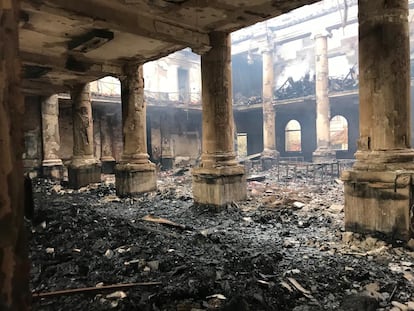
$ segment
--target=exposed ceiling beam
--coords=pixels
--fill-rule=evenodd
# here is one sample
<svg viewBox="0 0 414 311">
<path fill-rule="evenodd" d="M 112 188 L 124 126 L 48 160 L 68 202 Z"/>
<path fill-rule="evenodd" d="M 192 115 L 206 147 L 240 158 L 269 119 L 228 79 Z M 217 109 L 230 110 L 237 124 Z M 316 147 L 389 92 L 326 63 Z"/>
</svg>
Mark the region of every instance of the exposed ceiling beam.
<svg viewBox="0 0 414 311">
<path fill-rule="evenodd" d="M 54 94 L 65 92 L 69 89 L 68 88 L 62 85 L 55 85 L 52 83 L 43 82 L 35 81 L 24 79 L 21 84 L 21 89 L 23 94 L 26 95 L 39 95 L 48 96 Z"/>
<path fill-rule="evenodd" d="M 185 47 L 189 47 L 200 53 L 206 52 L 210 49 L 209 34 L 197 31 L 175 24 L 151 17 L 143 15 L 127 6 L 123 6 L 113 1 L 107 6 L 104 1 L 90 0 L 56 0 L 50 1 L 46 0 L 33 2 L 28 0 L 23 1 L 22 8 L 25 9 L 25 2 L 33 8 L 71 18 L 75 18 L 71 12 L 77 14 L 76 19 L 85 18 L 93 21 L 95 27 L 108 28 L 154 39 Z"/>
<path fill-rule="evenodd" d="M 20 51 L 20 54 L 23 64 L 27 65 L 31 65 L 48 68 L 55 69 L 62 71 L 66 71 L 69 73 L 94 77 L 98 78 L 99 77 L 107 75 L 112 75 L 116 76 L 122 73 L 120 64 L 106 63 L 92 63 L 85 60 L 78 56 L 71 55 L 59 57 L 52 56 L 33 53 L 30 52 Z"/>
</svg>

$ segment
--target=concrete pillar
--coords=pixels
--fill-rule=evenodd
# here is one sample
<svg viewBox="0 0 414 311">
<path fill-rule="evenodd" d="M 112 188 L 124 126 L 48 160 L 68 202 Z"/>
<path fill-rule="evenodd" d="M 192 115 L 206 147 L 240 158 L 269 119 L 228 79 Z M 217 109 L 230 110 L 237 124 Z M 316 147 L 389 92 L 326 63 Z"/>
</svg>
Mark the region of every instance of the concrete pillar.
<svg viewBox="0 0 414 311">
<path fill-rule="evenodd" d="M 111 133 L 112 133 L 112 121 L 111 123 L 112 114 L 107 114 L 103 113 L 100 118 L 101 146 L 101 153 L 102 173 L 109 174 L 113 174 L 115 167 L 115 159 L 113 155 L 113 141 Z"/>
<path fill-rule="evenodd" d="M 279 153 L 276 149 L 275 113 L 273 105 L 274 70 L 273 55 L 273 50 L 269 41 L 267 48 L 262 51 L 263 63 L 263 92 L 262 96 L 263 106 L 263 141 L 264 149 L 262 153 L 262 165 L 263 169 L 270 169 L 279 156 Z"/>
<path fill-rule="evenodd" d="M 202 86 L 202 154 L 200 167 L 193 169 L 193 194 L 195 203 L 222 206 L 230 202 L 246 199 L 246 185 L 244 167 L 237 163 L 234 148 L 234 124 L 232 104 L 231 57 L 230 51 L 231 47 L 230 35 L 222 32 L 211 32 L 210 36 L 211 50 L 205 54 L 201 56 Z"/>
<path fill-rule="evenodd" d="M 59 122 L 59 111 L 58 94 L 53 95 L 42 100 L 42 107 L 41 111 L 42 115 L 42 138 L 43 152 L 42 171 L 42 175 L 49 178 L 60 179 L 63 177 L 63 163 L 59 156 L 60 145 Z"/>
<path fill-rule="evenodd" d="M 30 264 L 28 258 L 28 248 L 23 216 L 24 212 L 24 181 L 23 174 L 22 153 L 24 149 L 22 128 L 24 107 L 23 98 L 20 92 L 20 80 L 21 72 L 18 43 L 19 1 L 1 1 L 0 10 L 1 21 L 0 26 L 0 48 L 0 159 L 0 297 L 0 310 L 27 310 L 31 309 L 30 305 L 31 295 L 29 287 L 30 273 Z"/>
<path fill-rule="evenodd" d="M 412 216 L 413 194 L 414 152 L 410 146 L 410 61 L 408 11 L 408 0 L 381 1 L 373 0 L 359 0 L 359 57 L 360 135 L 356 157 L 356 162 L 352 169 L 343 173 L 342 177 L 345 187 L 345 226 L 347 230 L 362 232 L 381 232 L 400 239 L 407 239 L 412 235 L 413 221 Z"/>
<path fill-rule="evenodd" d="M 149 156 L 147 152 L 146 115 L 146 104 L 144 100 L 144 89 L 143 66 L 139 64 L 127 64 L 124 69 L 125 74 L 121 79 L 122 118 L 123 128 L 123 152 L 120 163 L 116 165 L 115 171 L 116 183 L 116 191 L 119 196 L 127 196 L 156 190 L 156 173 L 155 164 L 149 161 Z"/>
<path fill-rule="evenodd" d="M 89 84 L 79 84 L 74 86 L 71 92 L 72 103 L 73 132 L 73 155 L 72 160 L 68 168 L 69 186 L 75 189 L 85 186 L 91 183 L 96 183 L 101 181 L 101 165 L 94 155 L 93 129 L 93 125 L 91 99 Z"/>
<path fill-rule="evenodd" d="M 313 162 L 323 162 L 335 160 L 336 156 L 336 152 L 331 148 L 330 139 L 330 109 L 328 93 L 329 76 L 328 67 L 328 60 L 327 43 L 328 33 L 324 31 L 316 33 L 314 38 L 315 42 L 315 67 L 316 79 L 315 83 L 316 91 L 316 122 L 317 144 L 317 148 L 313 154 Z"/>
</svg>

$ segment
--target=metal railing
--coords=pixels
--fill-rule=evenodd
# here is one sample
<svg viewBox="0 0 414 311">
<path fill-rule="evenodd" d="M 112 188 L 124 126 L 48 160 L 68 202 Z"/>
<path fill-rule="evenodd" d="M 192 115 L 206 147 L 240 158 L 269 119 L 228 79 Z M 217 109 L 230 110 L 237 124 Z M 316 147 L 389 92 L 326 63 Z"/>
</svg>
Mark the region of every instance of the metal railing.
<svg viewBox="0 0 414 311">
<path fill-rule="evenodd" d="M 197 106 L 201 105 L 201 92 L 157 92 L 149 91 L 145 90 L 144 92 L 145 98 L 149 104 L 172 105 L 180 105 Z"/>
<path fill-rule="evenodd" d="M 159 92 L 144 90 L 145 99 L 149 105 L 174 106 L 201 106 L 201 92 Z M 91 83 L 91 91 L 93 99 L 104 100 L 107 98 L 113 100 L 117 100 L 121 101 L 121 87 L 119 81 L 106 81 L 98 80 Z"/>
<path fill-rule="evenodd" d="M 350 159 L 348 160 L 338 160 L 330 162 L 318 163 L 303 162 L 293 161 L 279 161 L 276 165 L 276 172 L 278 181 L 291 181 L 295 182 L 301 180 L 311 181 L 315 183 L 320 183 L 339 178 L 342 171 L 346 170 L 351 168 L 355 160 Z"/>
<path fill-rule="evenodd" d="M 149 105 L 173 106 L 185 106 L 194 107 L 201 106 L 202 97 L 200 92 L 163 92 L 144 90 L 144 95 L 146 100 Z M 107 100 L 113 102 L 121 101 L 121 86 L 119 81 L 106 81 L 98 80 L 90 83 L 91 87 L 92 98 L 96 100 L 103 101 Z M 275 91 L 275 99 L 296 98 L 304 95 L 303 81 L 290 81 L 290 85 L 284 85 Z M 357 83 L 347 75 L 345 79 L 341 79 L 330 77 L 330 91 L 335 91 L 339 92 L 345 90 L 357 88 Z M 261 93 L 256 96 L 246 97 L 240 94 L 235 94 L 233 98 L 233 104 L 236 106 L 262 105 Z M 314 95 L 314 85 L 308 86 L 305 88 Z M 69 94 L 60 94 L 64 98 L 70 98 Z"/>
</svg>

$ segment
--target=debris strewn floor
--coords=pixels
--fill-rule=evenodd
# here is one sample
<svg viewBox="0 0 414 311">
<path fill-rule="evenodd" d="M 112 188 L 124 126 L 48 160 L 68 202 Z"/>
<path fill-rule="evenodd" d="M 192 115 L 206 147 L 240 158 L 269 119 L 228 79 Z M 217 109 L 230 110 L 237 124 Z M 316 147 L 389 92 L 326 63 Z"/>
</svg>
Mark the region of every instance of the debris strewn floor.
<svg viewBox="0 0 414 311">
<path fill-rule="evenodd" d="M 43 298 L 35 297 L 33 310 L 238 310 L 414 310 L 414 252 L 398 241 L 392 245 L 378 239 L 343 231 L 343 190 L 339 181 L 332 180 L 316 183 L 299 178 L 293 184 L 289 180 L 277 181 L 274 170 L 264 173 L 265 178 L 248 182 L 249 196 L 248 201 L 234 203 L 220 210 L 194 206 L 191 197 L 191 176 L 187 170 L 159 173 L 158 191 L 135 198 L 118 198 L 115 193 L 113 176 L 105 176 L 105 182 L 75 191 L 67 189 L 55 183 L 40 179 L 35 181 L 36 212 L 33 226 L 29 227 L 31 233 L 32 287 L 34 294 L 68 289 L 93 288 L 79 293 L 66 292 Z"/>
</svg>

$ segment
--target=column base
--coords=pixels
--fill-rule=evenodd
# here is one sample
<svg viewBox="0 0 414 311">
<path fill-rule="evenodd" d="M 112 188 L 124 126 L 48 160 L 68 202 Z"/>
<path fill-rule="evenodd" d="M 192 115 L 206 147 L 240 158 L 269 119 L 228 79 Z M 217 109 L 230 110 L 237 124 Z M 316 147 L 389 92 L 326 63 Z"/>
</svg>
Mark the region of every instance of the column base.
<svg viewBox="0 0 414 311">
<path fill-rule="evenodd" d="M 324 148 L 323 150 L 322 148 L 314 151 L 312 155 L 312 161 L 315 163 L 331 162 L 336 160 L 336 151 L 332 149 Z"/>
<path fill-rule="evenodd" d="M 64 168 L 63 163 L 61 159 L 52 159 L 50 160 L 43 160 L 41 170 L 42 168 L 42 177 L 47 178 L 58 180 L 62 180 L 63 178 L 64 172 Z"/>
<path fill-rule="evenodd" d="M 92 183 L 97 183 L 101 182 L 101 163 L 91 163 L 93 164 L 78 165 L 74 166 L 72 164 L 68 166 L 68 183 L 70 188 L 77 189 L 88 185 Z"/>
<path fill-rule="evenodd" d="M 251 160 L 247 159 L 244 160 L 239 162 L 241 166 L 242 165 L 243 165 L 245 170 L 245 175 L 249 175 L 251 168 L 252 170 L 253 165 Z"/>
<path fill-rule="evenodd" d="M 271 169 L 274 164 L 277 164 L 280 154 L 277 150 L 271 150 L 265 149 L 262 153 L 261 159 L 262 169 L 263 171 Z"/>
<path fill-rule="evenodd" d="M 219 168 L 194 168 L 192 172 L 193 178 L 193 195 L 195 203 L 200 204 L 219 206 L 223 206 L 234 201 L 238 201 L 245 200 L 247 196 L 247 191 L 245 171 L 243 165 L 234 165 L 236 166 L 231 166 Z"/>
<path fill-rule="evenodd" d="M 169 170 L 173 168 L 174 166 L 174 158 L 170 157 L 164 157 L 160 159 L 160 162 L 163 170 Z"/>
<path fill-rule="evenodd" d="M 102 165 L 102 169 L 101 170 L 103 174 L 114 174 L 115 172 L 116 161 L 114 160 L 101 160 Z"/>
<path fill-rule="evenodd" d="M 389 170 L 364 171 L 354 169 L 343 172 L 341 178 L 344 182 L 345 200 L 345 230 L 363 233 L 382 233 L 393 239 L 398 239 L 407 240 L 413 236 L 412 227 L 414 223 L 411 215 L 413 212 L 413 182 L 414 170 Z"/>
<path fill-rule="evenodd" d="M 409 170 L 414 170 L 414 149 L 396 149 L 394 150 L 386 150 L 364 151 L 357 151 L 355 154 L 356 161 L 353 167 L 354 169 L 359 170 L 381 171 L 382 170 L 398 170 L 402 169 Z"/>
<path fill-rule="evenodd" d="M 157 189 L 157 184 L 156 167 L 154 163 L 149 162 L 144 164 L 120 164 L 116 165 L 115 170 L 116 192 L 118 196 L 123 197 L 127 196 L 131 196 L 142 193 L 153 191 Z"/>
<path fill-rule="evenodd" d="M 56 180 L 62 180 L 64 175 L 64 166 L 62 165 L 55 165 L 51 166 L 42 166 L 42 177 L 44 178 L 48 178 Z"/>
<path fill-rule="evenodd" d="M 23 159 L 23 166 L 26 171 L 34 170 L 38 170 L 41 169 L 41 161 L 37 159 Z"/>
</svg>

